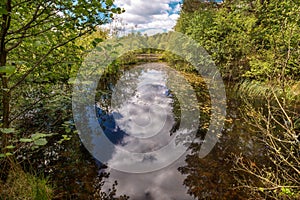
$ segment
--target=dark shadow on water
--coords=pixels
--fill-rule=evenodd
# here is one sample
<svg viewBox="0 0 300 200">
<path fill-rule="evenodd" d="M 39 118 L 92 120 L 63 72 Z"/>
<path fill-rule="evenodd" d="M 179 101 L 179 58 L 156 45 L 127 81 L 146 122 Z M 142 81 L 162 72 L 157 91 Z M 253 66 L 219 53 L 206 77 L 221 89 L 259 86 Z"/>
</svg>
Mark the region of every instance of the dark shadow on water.
<svg viewBox="0 0 300 200">
<path fill-rule="evenodd" d="M 96 115 L 99 123 L 106 137 L 114 144 L 121 144 L 124 138 L 124 137 L 128 136 L 128 134 L 120 129 L 117 124 L 115 120 L 115 119 L 119 119 L 123 117 L 121 114 L 117 113 L 110 114 L 98 107 L 96 107 Z"/>
</svg>

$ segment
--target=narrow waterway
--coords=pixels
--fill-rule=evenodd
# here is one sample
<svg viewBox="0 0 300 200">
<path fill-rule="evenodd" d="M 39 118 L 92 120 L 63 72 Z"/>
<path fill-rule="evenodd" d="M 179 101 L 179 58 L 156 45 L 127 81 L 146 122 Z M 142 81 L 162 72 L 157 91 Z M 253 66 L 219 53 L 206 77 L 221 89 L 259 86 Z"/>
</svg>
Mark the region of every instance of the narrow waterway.
<svg viewBox="0 0 300 200">
<path fill-rule="evenodd" d="M 255 164 L 264 164 L 263 156 L 264 152 L 258 144 L 258 139 L 253 136 L 253 132 L 242 116 L 243 106 L 232 87 L 232 83 L 226 84 L 226 100 L 226 108 L 227 112 L 223 130 L 217 133 L 219 137 L 218 142 L 206 157 L 200 159 L 198 153 L 205 139 L 210 119 L 210 110 L 211 102 L 205 85 L 196 74 L 178 72 L 163 63 L 148 63 L 121 70 L 116 74 L 107 74 L 100 79 L 95 100 L 95 105 L 87 108 L 89 112 L 83 124 L 89 125 L 87 129 L 103 129 L 103 134 L 94 135 L 87 131 L 75 136 L 71 139 L 60 144 L 56 142 L 48 146 L 42 154 L 37 154 L 31 161 L 37 165 L 31 166 L 54 178 L 56 190 L 55 199 L 110 199 L 124 195 L 134 200 L 152 199 L 157 200 L 230 199 L 248 199 L 246 194 L 236 188 L 238 186 L 235 176 L 243 176 L 239 171 L 238 175 L 232 171 L 234 163 L 233 155 L 241 155 L 251 159 Z"/>
<path fill-rule="evenodd" d="M 130 70 L 124 73 L 120 80 L 112 88 L 111 101 L 104 101 L 105 98 L 98 100 L 98 109 L 99 122 L 104 131 L 106 136 L 117 146 L 111 153 L 111 158 L 105 162 L 110 167 L 104 171 L 111 173 L 109 179 L 102 189 L 107 190 L 116 179 L 118 183 L 117 194 L 127 194 L 131 199 L 192 199 L 187 193 L 187 189 L 183 186 L 183 182 L 186 177 L 179 172 L 178 168 L 184 165 L 184 155 L 178 155 L 178 158 L 174 158 L 170 160 L 176 152 L 176 148 L 166 154 L 162 151 L 159 151 L 175 139 L 174 129 L 176 122 L 173 110 L 174 99 L 174 95 L 168 86 L 168 74 L 170 69 L 160 64 L 147 64 Z M 141 158 L 130 153 L 126 155 L 119 147 L 128 152 L 133 152 L 144 153 Z M 144 174 L 138 168 L 135 174 L 134 168 L 142 163 Z M 114 169 L 116 168 L 125 169 L 121 166 L 128 166 L 127 172 Z M 102 102 L 113 102 L 109 106 Z M 102 152 L 99 148 L 94 150 Z M 96 145 L 100 148 L 101 144 Z M 102 140 L 97 141 L 101 143 Z"/>
<path fill-rule="evenodd" d="M 246 195 L 236 191 L 234 178 L 231 169 L 230 157 L 232 153 L 238 154 L 242 153 L 252 157 L 260 155 L 258 148 L 247 131 L 248 127 L 243 122 L 238 113 L 239 103 L 232 94 L 228 94 L 227 113 L 226 122 L 218 143 L 207 157 L 200 159 L 192 152 L 193 148 L 177 152 L 177 148 L 184 148 L 175 145 L 171 151 L 159 151 L 176 140 L 176 136 L 193 132 L 193 128 L 184 131 L 177 126 L 183 120 L 178 118 L 178 101 L 175 94 L 174 88 L 170 89 L 170 68 L 160 63 L 153 63 L 139 66 L 124 72 L 121 78 L 110 84 L 105 84 L 105 88 L 99 88 L 99 94 L 96 100 L 98 120 L 105 134 L 100 137 L 93 138 L 94 148 L 92 154 L 97 156 L 105 151 L 105 159 L 99 162 L 108 166 L 108 168 L 102 169 L 98 173 L 106 172 L 110 175 L 101 189 L 108 192 L 114 182 L 118 182 L 116 189 L 118 195 L 126 194 L 131 199 L 156 199 L 167 200 L 176 199 L 181 200 L 198 199 L 221 199 L 246 198 Z M 107 145 L 108 139 L 114 148 L 104 149 Z M 195 92 L 195 97 L 191 94 L 187 98 L 194 99 L 200 92 Z M 197 116 L 188 120 L 197 122 Z M 102 92 L 106 90 L 111 92 Z"/>
</svg>

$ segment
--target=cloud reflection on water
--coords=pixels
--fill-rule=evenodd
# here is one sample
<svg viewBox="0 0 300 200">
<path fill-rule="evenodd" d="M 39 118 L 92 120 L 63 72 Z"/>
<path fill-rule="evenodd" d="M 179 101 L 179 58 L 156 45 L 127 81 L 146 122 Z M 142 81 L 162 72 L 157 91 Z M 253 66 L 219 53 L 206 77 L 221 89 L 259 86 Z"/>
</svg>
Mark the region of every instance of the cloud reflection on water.
<svg viewBox="0 0 300 200">
<path fill-rule="evenodd" d="M 103 112 L 104 116 L 99 116 L 101 126 L 105 134 L 116 146 L 110 158 L 107 162 L 108 166 L 114 166 L 104 171 L 110 172 L 108 184 L 104 185 L 103 190 L 110 188 L 109 183 L 117 179 L 118 183 L 117 190 L 118 194 L 124 194 L 128 195 L 133 199 L 159 199 L 164 200 L 179 199 L 184 200 L 191 199 L 186 190 L 182 185 L 185 177 L 176 169 L 184 164 L 184 155 L 180 160 L 165 168 L 154 172 L 139 174 L 134 174 L 122 172 L 113 169 L 119 166 L 130 165 L 138 160 L 144 164 L 153 165 L 171 158 L 164 158 L 157 154 L 156 150 L 161 148 L 168 144 L 175 136 L 170 133 L 175 123 L 172 107 L 173 101 L 172 96 L 167 86 L 167 74 L 163 71 L 155 69 L 149 69 L 147 70 L 141 70 L 138 76 L 132 78 L 124 77 L 125 82 L 119 81 L 116 85 L 117 90 L 112 94 L 118 97 L 122 96 L 122 99 L 114 98 L 115 102 L 112 103 L 112 114 L 105 113 L 99 108 L 99 112 Z M 147 152 L 149 153 L 139 156 L 125 153 L 123 150 L 142 153 Z M 128 88 L 129 85 L 136 89 Z M 176 147 L 173 147 L 173 151 L 176 151 Z M 117 94 L 122 91 L 122 95 Z M 100 120 L 104 119 L 104 123 Z"/>
</svg>

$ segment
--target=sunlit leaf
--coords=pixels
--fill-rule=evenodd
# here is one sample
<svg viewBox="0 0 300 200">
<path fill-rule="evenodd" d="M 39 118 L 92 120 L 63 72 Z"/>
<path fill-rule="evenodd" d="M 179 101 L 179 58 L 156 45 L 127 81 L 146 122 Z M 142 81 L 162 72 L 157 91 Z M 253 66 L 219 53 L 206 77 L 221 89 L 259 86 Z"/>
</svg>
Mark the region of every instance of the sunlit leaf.
<svg viewBox="0 0 300 200">
<path fill-rule="evenodd" d="M 32 133 L 31 137 L 33 140 L 37 140 L 37 139 L 46 137 L 50 137 L 56 134 L 51 133 L 51 134 L 37 133 L 33 134 Z"/>
<path fill-rule="evenodd" d="M 27 142 L 32 142 L 34 140 L 27 138 L 22 138 L 18 141 L 26 143 Z"/>
<path fill-rule="evenodd" d="M 36 140 L 40 138 L 47 137 L 47 135 L 42 133 L 35 133 L 37 134 L 32 134 L 31 137 L 33 140 Z"/>
<path fill-rule="evenodd" d="M 41 138 L 39 139 L 34 141 L 34 144 L 38 146 L 43 146 L 47 144 L 47 140 L 45 138 Z"/>
<path fill-rule="evenodd" d="M 6 156 L 12 156 L 13 154 L 9 152 L 4 155 Z"/>
<path fill-rule="evenodd" d="M 0 131 L 5 134 L 8 134 L 16 132 L 15 131 L 15 129 L 13 128 L 1 128 Z"/>
<path fill-rule="evenodd" d="M 10 146 L 7 146 L 4 148 L 9 149 L 14 149 L 16 147 L 12 145 L 8 145 Z"/>
<path fill-rule="evenodd" d="M 16 68 L 15 66 L 1 66 L 0 69 L 0 73 L 14 74 L 13 73 L 15 72 Z"/>
<path fill-rule="evenodd" d="M 113 0 L 106 0 L 105 2 L 107 6 L 112 6 L 113 4 Z"/>
</svg>

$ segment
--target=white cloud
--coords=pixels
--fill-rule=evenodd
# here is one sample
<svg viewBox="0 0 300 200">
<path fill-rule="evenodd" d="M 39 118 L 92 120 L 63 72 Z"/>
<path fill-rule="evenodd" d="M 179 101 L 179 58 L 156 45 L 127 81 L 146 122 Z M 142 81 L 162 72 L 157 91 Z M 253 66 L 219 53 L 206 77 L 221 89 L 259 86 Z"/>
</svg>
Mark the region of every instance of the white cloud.
<svg viewBox="0 0 300 200">
<path fill-rule="evenodd" d="M 136 174 L 126 173 L 111 169 L 106 170 L 111 174 L 101 190 L 106 191 L 111 187 L 111 183 L 113 183 L 116 179 L 118 182 L 117 191 L 117 196 L 126 194 L 126 195 L 130 196 L 130 199 L 141 199 L 150 200 L 154 199 L 165 200 L 171 200 L 175 199 L 186 200 L 194 199 L 187 194 L 187 188 L 184 187 L 183 183 L 186 176 L 181 174 L 177 169 L 182 166 L 186 165 L 184 160 L 186 156 L 183 156 L 173 164 L 161 170 L 149 173 Z"/>
<path fill-rule="evenodd" d="M 117 21 L 115 21 L 113 26 L 123 27 L 123 34 L 126 33 L 133 31 L 131 30 L 138 31 L 152 35 L 161 32 L 165 32 L 171 30 L 174 26 L 179 16 L 180 6 L 181 0 L 154 0 L 150 1 L 136 0 L 115 0 L 115 5 L 125 9 L 125 13 L 121 14 L 116 17 Z"/>
</svg>

